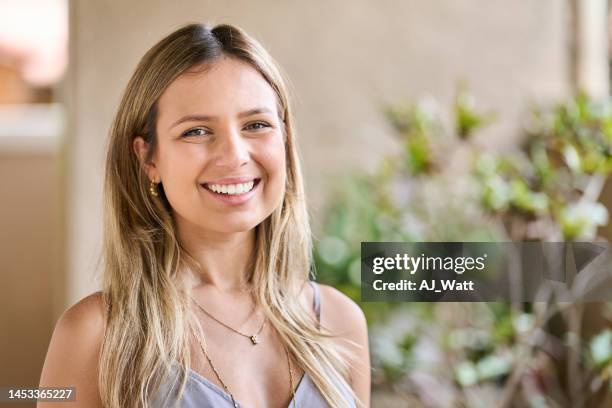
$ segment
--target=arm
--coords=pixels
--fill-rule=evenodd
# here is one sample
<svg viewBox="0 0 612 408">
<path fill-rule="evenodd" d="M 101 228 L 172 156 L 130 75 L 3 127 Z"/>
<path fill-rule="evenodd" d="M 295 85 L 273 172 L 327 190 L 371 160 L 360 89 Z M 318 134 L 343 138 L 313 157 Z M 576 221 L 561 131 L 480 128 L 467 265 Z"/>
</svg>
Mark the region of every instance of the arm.
<svg viewBox="0 0 612 408">
<path fill-rule="evenodd" d="M 366 407 L 370 407 L 370 400 L 371 374 L 367 325 L 364 313 L 358 305 L 348 297 L 336 289 L 327 285 L 319 285 L 321 290 L 321 325 L 329 329 L 334 335 L 339 336 L 340 341 L 347 340 L 357 343 L 357 346 L 342 342 L 342 346 L 347 346 L 354 358 L 350 363 L 350 379 L 351 385 L 358 398 Z"/>
<path fill-rule="evenodd" d="M 76 387 L 76 402 L 55 402 L 49 403 L 41 402 L 37 404 L 37 408 L 57 408 L 68 407 L 72 408 L 87 407 L 102 407 L 97 384 L 98 376 L 98 362 L 101 343 L 104 332 L 104 313 L 101 293 L 97 292 L 83 299 L 64 312 L 56 324 L 47 353 L 40 380 L 40 387 Z"/>
</svg>

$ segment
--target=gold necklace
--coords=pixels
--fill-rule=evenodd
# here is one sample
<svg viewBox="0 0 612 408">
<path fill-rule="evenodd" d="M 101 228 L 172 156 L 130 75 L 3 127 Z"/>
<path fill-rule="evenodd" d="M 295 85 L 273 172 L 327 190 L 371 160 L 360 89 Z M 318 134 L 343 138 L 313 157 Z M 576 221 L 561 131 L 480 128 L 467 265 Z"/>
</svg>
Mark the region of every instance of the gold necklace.
<svg viewBox="0 0 612 408">
<path fill-rule="evenodd" d="M 195 333 L 195 332 L 191 326 L 192 332 L 212 369 L 217 379 L 222 385 L 225 391 L 230 397 L 234 408 L 238 408 L 238 404 L 235 399 L 229 388 L 221 378 L 216 368 L 213 364 L 206 350 L 206 347 L 202 343 L 199 338 Z M 295 396 L 295 391 L 293 385 L 293 378 L 289 354 L 286 347 L 283 346 L 286 356 L 288 365 L 290 385 L 290 389 L 292 397 L 293 407 L 296 408 L 297 404 Z"/>
<path fill-rule="evenodd" d="M 231 327 L 218 319 L 214 316 L 208 312 L 197 302 L 192 297 L 192 301 L 207 315 L 222 325 L 231 330 L 241 335 L 250 339 L 253 345 L 256 345 L 262 341 L 257 337 L 263 329 L 267 321 L 264 317 L 264 320 L 258 331 L 254 335 L 249 335 L 241 332 Z M 256 310 L 254 306 L 253 311 Z"/>
</svg>

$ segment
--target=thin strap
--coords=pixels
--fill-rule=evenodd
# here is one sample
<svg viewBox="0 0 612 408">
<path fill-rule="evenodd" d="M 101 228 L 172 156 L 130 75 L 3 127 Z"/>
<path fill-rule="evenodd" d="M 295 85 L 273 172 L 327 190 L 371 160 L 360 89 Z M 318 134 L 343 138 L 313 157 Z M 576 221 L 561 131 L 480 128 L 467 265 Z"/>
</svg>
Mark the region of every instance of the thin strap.
<svg viewBox="0 0 612 408">
<path fill-rule="evenodd" d="M 321 305 L 320 296 L 320 292 L 318 284 L 314 281 L 310 280 L 312 281 L 309 281 L 313 288 L 314 295 L 313 296 L 313 307 L 318 321 L 320 324 L 320 313 Z"/>
</svg>

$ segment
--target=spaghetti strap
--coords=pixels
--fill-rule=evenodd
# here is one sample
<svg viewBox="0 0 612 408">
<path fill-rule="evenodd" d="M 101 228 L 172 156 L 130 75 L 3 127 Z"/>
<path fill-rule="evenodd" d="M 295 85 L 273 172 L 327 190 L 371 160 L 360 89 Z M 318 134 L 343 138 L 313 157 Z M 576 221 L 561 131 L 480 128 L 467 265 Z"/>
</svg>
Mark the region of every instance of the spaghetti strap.
<svg viewBox="0 0 612 408">
<path fill-rule="evenodd" d="M 315 312 L 318 321 L 320 324 L 320 311 L 321 307 L 320 294 L 320 290 L 318 284 L 314 281 L 310 280 L 312 281 L 309 281 L 313 288 L 314 295 L 313 298 L 313 308 Z"/>
</svg>

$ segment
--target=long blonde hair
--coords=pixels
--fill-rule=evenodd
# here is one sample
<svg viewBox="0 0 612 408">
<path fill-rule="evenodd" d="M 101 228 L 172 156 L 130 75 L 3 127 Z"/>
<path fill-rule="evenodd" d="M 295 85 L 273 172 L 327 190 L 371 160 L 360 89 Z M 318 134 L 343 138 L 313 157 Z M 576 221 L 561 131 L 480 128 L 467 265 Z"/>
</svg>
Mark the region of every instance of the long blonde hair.
<svg viewBox="0 0 612 408">
<path fill-rule="evenodd" d="M 338 387 L 339 383 L 357 400 L 348 383 L 348 364 L 344 349 L 333 342 L 331 334 L 325 328 L 317 329 L 316 324 L 298 301 L 299 293 L 310 274 L 312 244 L 299 157 L 295 140 L 287 89 L 281 73 L 272 59 L 260 44 L 240 29 L 230 25 L 218 25 L 213 28 L 199 24 L 189 24 L 172 33 L 153 46 L 142 58 L 127 86 L 111 129 L 106 160 L 105 187 L 105 223 L 103 296 L 107 310 L 105 335 L 100 355 L 99 388 L 104 406 L 126 408 L 148 406 L 151 397 L 170 372 L 172 362 L 179 362 L 181 376 L 179 397 L 184 389 L 190 364 L 188 330 L 199 325 L 189 306 L 189 289 L 178 272 L 184 267 L 197 269 L 197 264 L 182 247 L 178 240 L 171 208 L 161 187 L 157 199 L 148 193 L 148 180 L 132 148 L 134 138 L 141 135 L 148 144 L 150 155 L 156 146 L 155 128 L 158 99 L 170 83 L 180 74 L 197 65 L 212 62 L 222 56 L 237 58 L 255 68 L 275 91 L 284 126 L 287 166 L 286 192 L 281 205 L 255 229 L 256 240 L 249 280 L 254 288 L 253 295 L 292 356 L 313 381 L 331 407 L 348 407 Z"/>
</svg>

